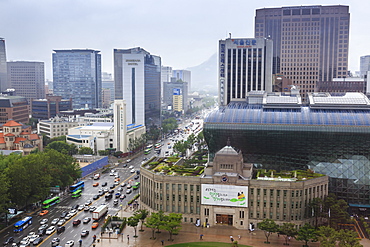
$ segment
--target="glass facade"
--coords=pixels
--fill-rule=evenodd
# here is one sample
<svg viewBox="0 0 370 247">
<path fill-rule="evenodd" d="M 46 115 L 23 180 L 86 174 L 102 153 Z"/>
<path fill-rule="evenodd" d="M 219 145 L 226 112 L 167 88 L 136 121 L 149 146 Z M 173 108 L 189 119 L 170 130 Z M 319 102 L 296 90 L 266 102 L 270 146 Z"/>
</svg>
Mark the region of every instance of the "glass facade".
<svg viewBox="0 0 370 247">
<path fill-rule="evenodd" d="M 1 38 L 0 39 L 0 92 L 2 92 L 9 88 L 9 85 L 7 81 L 7 67 L 6 52 L 5 43 L 5 39 Z"/>
<path fill-rule="evenodd" d="M 245 103 L 233 103 L 208 115 L 204 122 L 204 135 L 209 148 L 211 161 L 216 152 L 222 148 L 229 141 L 231 145 L 243 151 L 244 161 L 270 169 L 283 170 L 304 169 L 311 168 L 316 171 L 331 176 L 329 192 L 335 192 L 339 197 L 352 204 L 370 205 L 369 189 L 370 165 L 368 161 L 370 157 L 370 110 L 332 110 L 318 109 L 314 110 L 307 107 L 302 107 L 298 109 L 263 109 L 261 105 L 249 105 Z M 348 170 L 342 165 L 338 165 L 341 161 L 347 163 Z"/>
<path fill-rule="evenodd" d="M 84 108 L 93 109 L 101 107 L 101 90 L 102 86 L 101 65 L 101 58 L 100 51 L 90 50 L 54 50 L 53 57 L 53 79 L 54 95 L 62 96 L 65 99 L 72 99 L 73 109 L 79 109 Z"/>
</svg>

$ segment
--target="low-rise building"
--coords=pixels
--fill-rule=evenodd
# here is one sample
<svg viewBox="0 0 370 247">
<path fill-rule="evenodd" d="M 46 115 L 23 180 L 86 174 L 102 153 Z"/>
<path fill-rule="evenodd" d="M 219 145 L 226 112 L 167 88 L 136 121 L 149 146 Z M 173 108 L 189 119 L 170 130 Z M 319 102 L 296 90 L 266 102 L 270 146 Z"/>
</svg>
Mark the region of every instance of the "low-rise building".
<svg viewBox="0 0 370 247">
<path fill-rule="evenodd" d="M 4 124 L 5 123 L 10 119 L 12 119 L 17 122 L 26 123 L 29 121 L 29 106 L 26 98 L 21 96 L 0 96 L 0 124 Z"/>
<path fill-rule="evenodd" d="M 184 222 L 194 223 L 200 225 L 228 225 L 240 229 L 248 229 L 252 223 L 256 226 L 258 222 L 268 218 L 280 224 L 288 221 L 302 227 L 306 223 L 315 223 L 308 204 L 315 198 L 324 198 L 328 193 L 328 177 L 308 171 L 296 171 L 281 173 L 275 171 L 255 170 L 252 163 L 244 163 L 242 153 L 227 145 L 216 153 L 214 160 L 205 166 L 185 166 L 182 159 L 176 160 L 172 157 L 153 160 L 142 166 L 141 172 L 140 207 L 156 213 L 161 210 L 167 213 L 182 213 Z"/>
<path fill-rule="evenodd" d="M 17 122 L 13 120 L 8 120 L 6 123 L 0 126 L 0 150 L 21 150 L 23 153 L 23 155 L 28 155 L 32 151 L 37 149 L 41 151 L 43 150 L 42 140 L 41 136 L 37 134 L 33 134 L 32 131 L 31 126 L 27 126 Z"/>
<path fill-rule="evenodd" d="M 31 113 L 33 118 L 40 119 L 48 119 L 56 116 L 62 112 L 60 111 L 65 111 L 72 110 L 72 99 L 64 99 L 63 100 L 61 96 L 55 96 L 47 95 L 45 99 L 32 99 L 31 102 Z"/>
<path fill-rule="evenodd" d="M 74 121 L 70 121 L 68 120 L 70 119 L 66 118 L 54 117 L 56 118 L 51 118 L 48 120 L 40 120 L 37 125 L 37 128 L 38 134 L 42 134 L 46 135 L 50 139 L 55 137 L 64 136 L 68 135 L 68 129 L 71 128 L 78 126 L 78 123 Z"/>
</svg>

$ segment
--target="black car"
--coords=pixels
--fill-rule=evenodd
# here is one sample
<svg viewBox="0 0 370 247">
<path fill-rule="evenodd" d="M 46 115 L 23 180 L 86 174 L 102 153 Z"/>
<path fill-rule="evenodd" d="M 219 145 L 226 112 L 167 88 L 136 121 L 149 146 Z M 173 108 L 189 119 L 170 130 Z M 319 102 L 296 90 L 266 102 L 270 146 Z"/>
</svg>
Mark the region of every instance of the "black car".
<svg viewBox="0 0 370 247">
<path fill-rule="evenodd" d="M 57 233 L 61 233 L 65 231 L 65 226 L 61 226 L 57 228 Z"/>
<path fill-rule="evenodd" d="M 94 195 L 93 199 L 96 200 L 99 198 L 99 195 Z"/>
<path fill-rule="evenodd" d="M 105 196 L 105 200 L 110 200 L 112 198 L 112 194 L 108 194 Z"/>
<path fill-rule="evenodd" d="M 112 189 L 116 186 L 113 184 L 109 187 Z"/>
<path fill-rule="evenodd" d="M 114 190 L 109 190 L 109 194 L 114 194 Z"/>
<path fill-rule="evenodd" d="M 81 220 L 79 219 L 77 219 L 73 221 L 73 226 L 76 226 L 80 224 L 81 222 Z"/>
<path fill-rule="evenodd" d="M 135 175 L 134 178 L 135 180 L 139 179 L 139 175 Z"/>
<path fill-rule="evenodd" d="M 123 167 L 127 167 L 127 163 L 125 163 L 124 162 Z"/>
<path fill-rule="evenodd" d="M 10 244 L 14 242 L 14 237 L 9 237 L 4 243 L 4 245 Z"/>
<path fill-rule="evenodd" d="M 69 212 L 62 212 L 60 216 L 60 218 L 64 218 L 68 213 Z"/>
<path fill-rule="evenodd" d="M 80 205 L 75 205 L 70 209 L 74 209 L 77 210 L 79 206 Z"/>
<path fill-rule="evenodd" d="M 39 229 L 37 232 L 38 236 L 39 234 L 40 236 L 45 234 L 46 233 L 46 229 Z"/>
<path fill-rule="evenodd" d="M 43 241 L 43 237 L 39 237 L 33 241 L 33 245 L 35 246 L 39 244 Z"/>
<path fill-rule="evenodd" d="M 103 187 L 107 186 L 107 182 L 105 182 L 102 184 L 102 188 Z"/>
</svg>

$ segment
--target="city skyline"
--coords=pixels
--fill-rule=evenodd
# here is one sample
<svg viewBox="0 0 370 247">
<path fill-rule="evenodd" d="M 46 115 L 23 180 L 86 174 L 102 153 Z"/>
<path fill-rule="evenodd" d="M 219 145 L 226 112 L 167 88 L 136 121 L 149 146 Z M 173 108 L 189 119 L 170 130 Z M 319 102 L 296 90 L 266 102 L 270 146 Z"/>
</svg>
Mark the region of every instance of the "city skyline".
<svg viewBox="0 0 370 247">
<path fill-rule="evenodd" d="M 360 56 L 370 55 L 370 48 L 366 47 L 364 42 L 369 36 L 365 31 L 368 22 L 366 18 L 366 10 L 370 3 L 364 2 L 359 4 L 352 0 L 341 3 L 334 1 L 328 1 L 324 3 L 319 1 L 294 1 L 288 0 L 277 3 L 272 1 L 260 1 L 256 3 L 249 3 L 242 1 L 233 2 L 227 9 L 223 1 L 180 2 L 176 4 L 176 8 L 181 10 L 181 14 L 175 11 L 170 1 L 151 2 L 146 0 L 139 6 L 127 2 L 113 1 L 83 3 L 82 1 L 73 2 L 65 1 L 58 1 L 51 3 L 47 1 L 4 1 L 0 3 L 0 13 L 6 21 L 2 22 L 0 37 L 6 39 L 7 61 L 45 61 L 45 79 L 52 79 L 51 55 L 53 49 L 96 49 L 101 51 L 102 57 L 102 70 L 113 74 L 113 49 L 118 48 L 141 47 L 163 58 L 162 64 L 177 69 L 184 69 L 201 64 L 218 51 L 218 40 L 226 38 L 231 33 L 233 37 L 254 37 L 254 18 L 256 9 L 263 8 L 308 5 L 334 5 L 339 4 L 348 5 L 351 16 L 349 50 L 349 70 L 358 72 L 360 65 Z"/>
</svg>

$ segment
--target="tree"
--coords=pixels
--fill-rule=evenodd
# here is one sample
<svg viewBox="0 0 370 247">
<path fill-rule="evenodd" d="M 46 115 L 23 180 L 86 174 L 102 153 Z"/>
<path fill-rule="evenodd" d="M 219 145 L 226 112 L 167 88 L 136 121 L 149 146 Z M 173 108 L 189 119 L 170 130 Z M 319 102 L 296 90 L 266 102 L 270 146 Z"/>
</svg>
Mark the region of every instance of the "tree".
<svg viewBox="0 0 370 247">
<path fill-rule="evenodd" d="M 165 224 L 161 225 L 161 228 L 168 231 L 170 235 L 169 241 L 173 241 L 172 236 L 173 234 L 177 234 L 180 231 L 181 227 L 182 214 L 173 213 L 169 213 L 171 214 L 165 216 L 164 219 Z"/>
<path fill-rule="evenodd" d="M 348 205 L 343 199 L 337 200 L 336 196 L 334 194 L 330 194 L 324 199 L 323 206 L 324 204 L 323 211 L 323 215 L 326 216 L 329 222 L 329 226 L 334 228 L 337 229 L 338 227 L 338 223 L 346 223 L 350 218 L 348 212 L 347 214 Z"/>
<path fill-rule="evenodd" d="M 155 230 L 159 227 L 161 223 L 160 220 L 159 213 L 152 213 L 146 220 L 144 224 L 147 228 L 148 227 L 152 229 L 152 235 L 151 239 L 156 239 L 154 235 Z"/>
<path fill-rule="evenodd" d="M 78 154 L 82 155 L 86 154 L 91 155 L 94 153 L 92 149 L 89 147 L 82 147 L 78 150 Z"/>
<path fill-rule="evenodd" d="M 268 239 L 271 234 L 278 231 L 279 229 L 279 227 L 273 220 L 269 219 L 264 219 L 263 221 L 258 223 L 257 225 L 259 229 L 263 230 L 266 238 L 266 242 L 264 243 L 269 243 Z"/>
<path fill-rule="evenodd" d="M 109 154 L 109 150 L 98 150 L 98 154 L 101 156 L 108 156 Z"/>
<path fill-rule="evenodd" d="M 337 234 L 338 247 L 360 247 L 362 246 L 359 242 L 358 236 L 356 232 L 354 231 L 349 230 L 345 230 L 341 229 Z"/>
<path fill-rule="evenodd" d="M 137 211 L 134 213 L 134 217 L 135 215 L 141 222 L 141 227 L 140 231 L 143 231 L 143 229 L 142 229 L 144 221 L 147 217 L 149 213 L 149 211 L 145 209 L 142 209 Z"/>
<path fill-rule="evenodd" d="M 134 216 L 132 216 L 128 218 L 127 221 L 127 225 L 133 227 L 134 229 L 135 234 L 134 237 L 137 237 L 136 232 L 137 226 L 139 222 L 139 218 Z"/>
<path fill-rule="evenodd" d="M 309 209 L 311 209 L 312 215 L 313 216 L 315 217 L 315 226 L 317 229 L 318 225 L 318 217 L 321 217 L 321 212 L 323 205 L 323 200 L 320 198 L 313 198 L 313 199 L 309 204 Z"/>
<path fill-rule="evenodd" d="M 72 155 L 77 153 L 77 147 L 73 144 L 67 144 L 66 142 L 60 141 L 56 141 L 49 143 L 46 147 L 46 149 L 52 149 L 56 150 L 61 153 L 66 154 Z"/>
<path fill-rule="evenodd" d="M 324 226 L 320 226 L 318 232 L 318 239 L 320 242 L 320 247 L 334 247 L 336 243 L 336 238 L 337 238 L 336 234 L 336 230 L 330 227 Z"/>
<path fill-rule="evenodd" d="M 285 245 L 289 245 L 288 242 L 289 237 L 295 237 L 297 235 L 297 231 L 295 227 L 295 224 L 291 223 L 283 223 L 283 225 L 279 227 L 278 231 L 279 233 L 280 234 L 284 236 L 285 240 Z"/>
<path fill-rule="evenodd" d="M 318 241 L 317 240 L 317 232 L 315 228 L 316 227 L 311 226 L 311 225 L 306 223 L 306 224 L 299 229 L 298 234 L 296 238 L 297 240 L 301 241 L 305 241 L 305 247 L 308 247 L 308 243 L 309 241 L 314 242 Z"/>
</svg>

